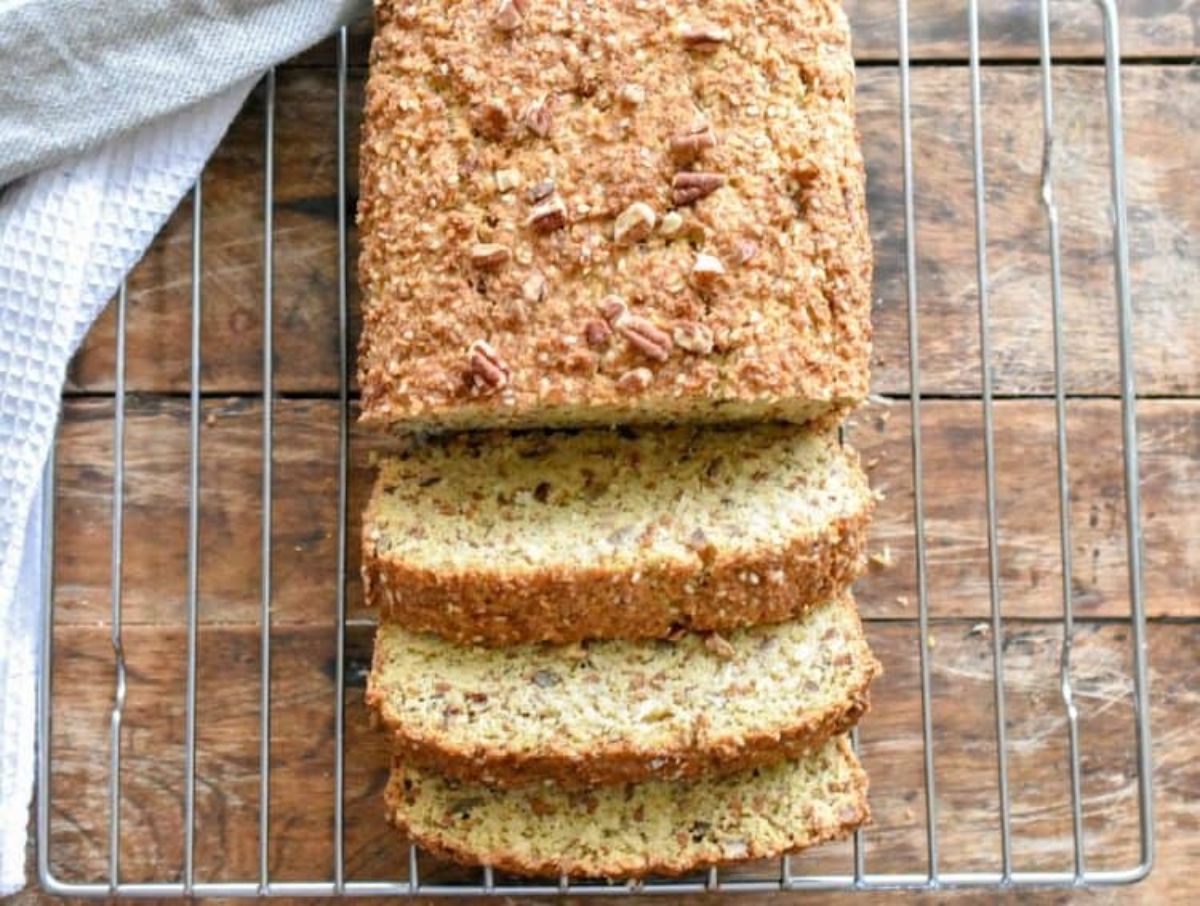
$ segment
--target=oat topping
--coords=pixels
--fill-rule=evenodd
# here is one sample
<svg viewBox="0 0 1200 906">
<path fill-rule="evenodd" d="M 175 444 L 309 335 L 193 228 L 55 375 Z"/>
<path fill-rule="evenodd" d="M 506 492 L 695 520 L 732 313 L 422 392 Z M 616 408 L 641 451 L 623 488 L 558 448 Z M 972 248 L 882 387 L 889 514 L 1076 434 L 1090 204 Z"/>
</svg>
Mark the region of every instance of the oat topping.
<svg viewBox="0 0 1200 906">
<path fill-rule="evenodd" d="M 700 355 L 707 355 L 712 352 L 714 345 L 714 336 L 712 330 L 703 324 L 690 321 L 679 321 L 673 326 L 672 335 L 675 345 L 689 352 Z"/>
</svg>

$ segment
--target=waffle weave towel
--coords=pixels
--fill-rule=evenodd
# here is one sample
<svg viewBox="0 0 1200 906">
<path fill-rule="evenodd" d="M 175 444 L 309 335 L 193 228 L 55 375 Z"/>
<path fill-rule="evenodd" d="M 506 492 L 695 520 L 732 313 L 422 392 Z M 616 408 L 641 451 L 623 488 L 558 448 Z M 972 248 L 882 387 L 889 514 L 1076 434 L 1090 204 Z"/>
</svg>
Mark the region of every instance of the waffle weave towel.
<svg viewBox="0 0 1200 906">
<path fill-rule="evenodd" d="M 115 4 L 62 0 L 0 0 L 0 639 L 0 871 L 0 897 L 24 886 L 28 813 L 33 781 L 38 628 L 41 624 L 40 479 L 52 441 L 67 363 L 94 319 L 194 181 L 257 78 L 266 69 L 321 39 L 361 10 L 359 2 L 305 0 L 128 0 Z"/>
</svg>

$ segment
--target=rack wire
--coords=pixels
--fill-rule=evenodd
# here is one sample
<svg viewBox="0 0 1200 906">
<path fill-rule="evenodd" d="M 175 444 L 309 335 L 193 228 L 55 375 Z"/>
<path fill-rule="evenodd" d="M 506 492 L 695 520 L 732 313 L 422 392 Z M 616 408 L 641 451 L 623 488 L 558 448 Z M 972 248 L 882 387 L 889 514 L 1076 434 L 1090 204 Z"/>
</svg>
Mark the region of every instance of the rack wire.
<svg viewBox="0 0 1200 906">
<path fill-rule="evenodd" d="M 38 872 L 42 889 L 60 897 L 630 894 L 990 886 L 990 887 L 1112 885 L 1138 881 L 1150 871 L 1155 858 L 1132 319 L 1122 141 L 1118 16 L 1114 0 L 1096 0 L 1104 31 L 1105 99 L 1110 165 L 1139 832 L 1137 863 L 1121 869 L 1089 869 L 1085 860 L 1078 712 L 1072 670 L 1074 634 L 1060 226 L 1055 194 L 1059 146 L 1054 120 L 1049 0 L 1038 3 L 1041 113 L 1044 132 L 1041 200 L 1047 225 L 1054 351 L 1058 516 L 1062 559 L 1062 637 L 1058 681 L 1067 730 L 1073 864 L 1069 871 L 1015 871 L 1007 756 L 1002 599 L 1000 597 L 986 199 L 978 0 L 968 0 L 969 57 L 1000 867 L 992 871 L 943 871 L 939 842 L 932 702 L 908 0 L 898 0 L 901 164 L 903 175 L 914 530 L 923 744 L 926 868 L 905 873 L 869 873 L 862 835 L 855 834 L 851 870 L 839 874 L 799 875 L 785 856 L 772 879 L 723 878 L 714 868 L 701 880 L 577 884 L 561 877 L 557 883 L 499 883 L 491 869 L 484 869 L 477 884 L 446 884 L 422 880 L 417 848 L 408 848 L 408 879 L 394 882 L 352 880 L 345 875 L 346 543 L 350 392 L 348 387 L 347 30 L 337 36 L 336 156 L 337 155 L 339 419 L 338 431 L 335 735 L 332 881 L 283 881 L 270 877 L 272 535 L 275 72 L 266 75 L 263 257 L 261 669 L 259 758 L 258 878 L 230 882 L 197 881 L 195 871 L 198 616 L 199 553 L 202 178 L 193 192 L 186 613 L 188 615 L 182 878 L 176 881 L 123 882 L 120 858 L 121 732 L 127 684 L 122 634 L 126 287 L 118 292 L 111 567 L 111 644 L 116 671 L 109 731 L 107 878 L 81 883 L 55 877 L 50 843 L 51 746 L 39 747 L 37 791 Z M 53 632 L 54 488 L 53 462 L 46 468 L 45 616 L 39 689 L 39 738 L 51 739 Z"/>
</svg>

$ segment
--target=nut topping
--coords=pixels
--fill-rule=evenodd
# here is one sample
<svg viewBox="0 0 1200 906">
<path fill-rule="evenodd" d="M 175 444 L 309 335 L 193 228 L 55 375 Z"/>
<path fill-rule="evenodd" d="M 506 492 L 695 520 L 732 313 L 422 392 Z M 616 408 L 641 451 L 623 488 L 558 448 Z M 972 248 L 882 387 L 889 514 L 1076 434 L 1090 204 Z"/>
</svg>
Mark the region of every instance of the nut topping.
<svg viewBox="0 0 1200 906">
<path fill-rule="evenodd" d="M 685 222 L 681 214 L 675 211 L 669 211 L 663 218 L 660 225 L 661 232 L 666 236 L 672 236 L 679 232 Z"/>
<path fill-rule="evenodd" d="M 646 238 L 652 233 L 657 221 L 657 217 L 652 207 L 644 202 L 635 202 L 625 209 L 616 219 L 614 227 L 614 239 L 618 242 L 637 242 Z"/>
<path fill-rule="evenodd" d="M 680 31 L 680 38 L 685 47 L 703 53 L 714 53 L 721 45 L 730 42 L 731 34 L 729 29 L 706 23 L 695 24 L 685 24 Z"/>
<path fill-rule="evenodd" d="M 587 322 L 584 329 L 585 338 L 588 345 L 595 347 L 600 347 L 606 345 L 612 335 L 612 330 L 606 321 L 598 319 L 592 319 Z"/>
<path fill-rule="evenodd" d="M 470 253 L 471 262 L 474 266 L 484 269 L 493 269 L 503 266 L 511 259 L 511 252 L 509 248 L 503 245 L 495 243 L 480 243 L 473 246 Z"/>
<path fill-rule="evenodd" d="M 522 294 L 525 299 L 532 303 L 540 302 L 545 298 L 546 284 L 545 278 L 539 271 L 535 271 L 522 283 Z"/>
<path fill-rule="evenodd" d="M 611 324 L 616 321 L 627 313 L 627 307 L 623 299 L 615 295 L 610 295 L 601 300 L 600 309 L 605 319 Z"/>
<path fill-rule="evenodd" d="M 704 644 L 707 650 L 719 658 L 727 660 L 733 659 L 736 655 L 736 651 L 730 642 L 719 634 L 714 632 L 706 636 Z"/>
<path fill-rule="evenodd" d="M 546 179 L 533 184 L 526 192 L 526 199 L 532 204 L 546 199 L 556 191 L 556 185 L 554 180 L 550 179 Z"/>
<path fill-rule="evenodd" d="M 619 391 L 630 394 L 643 392 L 649 387 L 653 380 L 653 374 L 648 368 L 640 367 L 626 372 L 619 377 L 615 385 Z"/>
<path fill-rule="evenodd" d="M 613 326 L 627 341 L 648 357 L 656 361 L 665 362 L 669 357 L 673 342 L 670 335 L 656 326 L 646 318 L 636 315 L 626 313 L 617 318 Z"/>
<path fill-rule="evenodd" d="M 567 222 L 567 210 L 562 200 L 557 197 L 551 197 L 550 199 L 539 204 L 532 209 L 527 225 L 540 232 L 547 233 L 564 228 Z"/>
<path fill-rule="evenodd" d="M 641 85 L 634 83 L 627 83 L 621 87 L 619 94 L 620 99 L 626 104 L 630 106 L 640 106 L 646 100 L 646 94 L 645 90 Z"/>
<path fill-rule="evenodd" d="M 519 186 L 521 182 L 521 176 L 520 171 L 513 169 L 501 169 L 494 172 L 494 177 L 497 189 L 501 194 L 511 191 Z"/>
<path fill-rule="evenodd" d="M 711 125 L 706 122 L 699 122 L 690 127 L 675 134 L 670 138 L 669 145 L 673 157 L 680 163 L 688 163 L 695 159 L 705 150 L 715 147 L 717 142 L 715 133 Z"/>
<path fill-rule="evenodd" d="M 495 350 L 487 341 L 480 339 L 472 343 L 468 355 L 469 363 L 472 374 L 481 382 L 494 389 L 501 389 L 508 385 L 510 370 L 506 363 L 502 360 Z"/>
<path fill-rule="evenodd" d="M 701 253 L 697 255 L 691 274 L 693 279 L 700 288 L 708 288 L 715 284 L 718 279 L 725 275 L 726 271 L 720 259 L 710 254 Z"/>
<path fill-rule="evenodd" d="M 553 115 L 550 97 L 545 97 L 527 106 L 522 116 L 522 121 L 529 130 L 540 137 L 545 138 L 551 133 Z"/>
<path fill-rule="evenodd" d="M 516 0 L 500 0 L 492 17 L 492 25 L 496 30 L 506 34 L 514 32 L 521 26 L 523 19 Z"/>
<path fill-rule="evenodd" d="M 685 172 L 676 173 L 672 183 L 672 201 L 677 206 L 686 206 L 706 197 L 725 185 L 726 179 L 723 174 L 707 172 Z"/>
<path fill-rule="evenodd" d="M 673 326 L 672 335 L 675 345 L 689 352 L 699 355 L 706 355 L 712 352 L 714 345 L 714 336 L 712 330 L 705 325 L 689 321 L 679 321 Z"/>
<path fill-rule="evenodd" d="M 511 118 L 509 111 L 505 104 L 500 100 L 492 98 L 477 106 L 472 112 L 473 126 L 478 133 L 491 140 L 499 140 L 505 138 L 509 130 Z"/>
</svg>

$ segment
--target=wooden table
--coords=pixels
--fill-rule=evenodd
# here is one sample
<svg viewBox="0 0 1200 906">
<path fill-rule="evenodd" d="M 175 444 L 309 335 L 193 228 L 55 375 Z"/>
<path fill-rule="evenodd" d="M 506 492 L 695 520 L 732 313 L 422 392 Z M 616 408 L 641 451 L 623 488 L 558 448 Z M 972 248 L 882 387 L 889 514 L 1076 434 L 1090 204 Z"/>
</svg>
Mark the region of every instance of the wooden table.
<svg viewBox="0 0 1200 906">
<path fill-rule="evenodd" d="M 1148 882 L 1092 899 L 1193 902 L 1200 898 L 1200 1 L 1122 3 L 1128 194 L 1135 326 L 1159 862 Z M 331 872 L 338 341 L 334 46 L 331 42 L 278 70 L 275 166 L 275 351 L 270 864 L 273 879 L 327 877 Z M 999 864 L 965 0 L 910 0 L 933 701 L 942 870 L 994 869 Z M 1070 867 L 1069 790 L 1058 692 L 1061 568 L 1054 492 L 1053 375 L 1045 224 L 1038 193 L 1041 159 L 1035 2 L 983 4 L 983 81 L 1007 712 L 1015 863 L 1019 869 Z M 263 304 L 263 88 L 255 91 L 204 175 L 196 877 L 253 879 L 257 874 Z M 1062 213 L 1081 746 L 1089 866 L 1137 862 L 1130 661 L 1099 13 L 1085 0 L 1054 2 L 1057 122 L 1063 139 L 1057 188 Z M 130 683 L 124 724 L 122 875 L 125 880 L 176 877 L 182 862 L 191 199 L 174 217 L 129 281 L 123 631 Z M 861 582 L 860 603 L 886 673 L 861 732 L 877 825 L 867 833 L 867 864 L 874 871 L 924 871 L 925 863 L 895 4 L 850 2 L 860 65 L 860 122 L 870 169 L 871 226 L 878 256 L 874 389 L 882 397 L 850 424 L 884 493 L 872 546 L 893 566 Z M 57 463 L 54 776 L 52 783 L 55 870 L 66 879 L 105 877 L 107 714 L 114 680 L 108 633 L 113 482 L 114 311 L 99 321 L 71 368 Z M 378 440 L 351 435 L 345 859 L 349 878 L 395 876 L 403 861 L 380 818 L 385 751 L 367 724 L 360 699 L 371 636 L 357 580 L 357 518 Z M 352 30 L 351 156 L 357 129 L 369 27 Z M 798 859 L 800 866 L 845 871 L 845 846 Z"/>
</svg>

